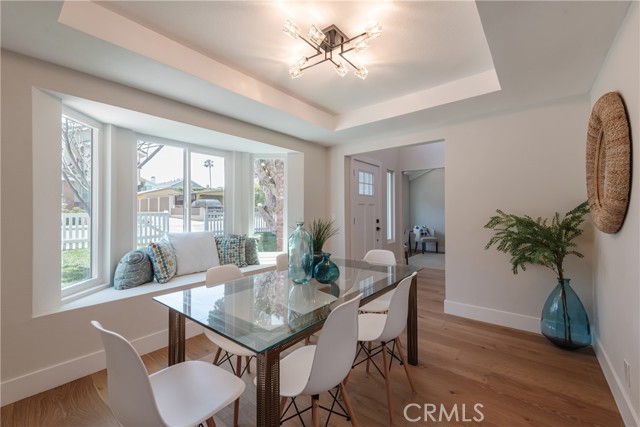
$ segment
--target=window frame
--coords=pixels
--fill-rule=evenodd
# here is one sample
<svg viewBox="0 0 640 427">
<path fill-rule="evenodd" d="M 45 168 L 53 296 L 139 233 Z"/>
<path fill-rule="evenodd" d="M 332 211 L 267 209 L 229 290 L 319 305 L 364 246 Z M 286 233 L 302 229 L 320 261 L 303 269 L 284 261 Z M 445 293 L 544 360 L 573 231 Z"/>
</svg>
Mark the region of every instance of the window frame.
<svg viewBox="0 0 640 427">
<path fill-rule="evenodd" d="M 188 196 L 191 190 L 191 154 L 194 153 L 204 155 L 209 155 L 222 158 L 224 159 L 224 166 L 225 184 L 224 197 L 225 201 L 224 206 L 224 224 L 223 228 L 224 234 L 229 234 L 231 213 L 232 207 L 226 203 L 227 197 L 227 188 L 228 166 L 230 162 L 232 152 L 228 151 L 210 148 L 167 138 L 135 132 L 135 144 L 142 140 L 181 149 L 183 157 L 182 162 L 184 184 L 183 189 L 183 201 L 191 200 Z M 190 204 L 183 203 L 183 227 L 182 232 L 191 232 L 191 211 L 189 208 Z M 133 247 L 137 247 L 137 230 L 133 237 Z M 137 189 L 132 196 L 137 199 Z M 137 215 L 137 201 L 135 202 L 136 211 L 133 215 Z M 137 168 L 137 163 L 133 166 Z"/>
<path fill-rule="evenodd" d="M 387 223 L 386 232 L 386 239 L 388 243 L 392 243 L 396 241 L 396 208 L 395 171 L 391 170 L 386 170 L 386 185 L 387 189 L 386 202 Z"/>
<path fill-rule="evenodd" d="M 269 154 L 252 153 L 249 157 L 249 169 L 251 188 L 248 204 L 249 210 L 248 215 L 248 235 L 253 236 L 255 235 L 255 223 L 254 219 L 255 201 L 254 164 L 256 159 L 273 159 L 283 161 L 284 174 L 283 214 L 282 225 L 283 231 L 282 242 L 283 246 L 282 250 L 286 252 L 286 241 L 288 237 L 286 230 L 288 218 L 288 199 L 287 195 L 288 189 L 288 185 L 287 178 L 289 173 L 288 168 L 288 157 L 286 153 L 267 153 Z"/>
<path fill-rule="evenodd" d="M 62 289 L 62 271 L 60 271 L 60 292 L 61 300 L 69 299 L 86 292 L 97 287 L 103 288 L 108 286 L 108 277 L 105 256 L 107 252 L 108 238 L 106 238 L 106 215 L 105 208 L 108 204 L 104 198 L 109 196 L 104 193 L 105 171 L 107 167 L 105 159 L 104 124 L 64 105 L 63 104 L 61 118 L 65 116 L 82 124 L 89 126 L 93 129 L 91 156 L 92 169 L 91 208 L 91 265 L 92 277 L 88 279 L 66 287 Z M 60 247 L 60 257 L 62 257 L 62 251 Z"/>
</svg>

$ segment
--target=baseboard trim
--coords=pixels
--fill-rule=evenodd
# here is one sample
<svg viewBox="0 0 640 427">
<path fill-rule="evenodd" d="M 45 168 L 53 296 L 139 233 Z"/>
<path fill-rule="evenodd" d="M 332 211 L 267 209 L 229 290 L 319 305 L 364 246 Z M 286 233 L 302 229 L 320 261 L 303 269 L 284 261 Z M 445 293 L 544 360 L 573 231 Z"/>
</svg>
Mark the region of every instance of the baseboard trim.
<svg viewBox="0 0 640 427">
<path fill-rule="evenodd" d="M 540 333 L 540 319 L 537 317 L 529 316 L 478 306 L 448 300 L 444 300 L 444 313 L 480 321 L 535 333 Z"/>
<path fill-rule="evenodd" d="M 616 373 L 606 351 L 599 340 L 597 334 L 593 333 L 593 346 L 599 363 L 604 374 L 620 413 L 623 419 L 624 425 L 628 427 L 640 427 L 640 418 L 634 409 L 629 396 L 624 387 L 623 383 Z"/>
<path fill-rule="evenodd" d="M 105 368 L 106 364 L 104 349 L 55 365 L 4 381 L 0 385 L 1 390 L 0 397 L 0 405 L 4 406 L 33 395 L 56 387 L 85 376 L 92 374 Z M 139 354 L 145 354 L 166 347 L 168 330 L 167 329 L 133 340 L 132 344 Z M 186 337 L 189 338 L 202 333 L 202 326 L 192 322 L 187 322 L 185 328 Z"/>
</svg>

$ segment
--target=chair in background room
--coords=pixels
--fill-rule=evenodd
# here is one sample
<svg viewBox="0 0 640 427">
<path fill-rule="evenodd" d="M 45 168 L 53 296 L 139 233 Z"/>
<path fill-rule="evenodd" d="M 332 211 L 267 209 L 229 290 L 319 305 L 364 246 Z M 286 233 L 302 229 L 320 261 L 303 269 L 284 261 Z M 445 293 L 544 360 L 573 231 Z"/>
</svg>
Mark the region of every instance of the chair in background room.
<svg viewBox="0 0 640 427">
<path fill-rule="evenodd" d="M 334 403 L 342 406 L 337 399 L 339 393 L 346 407 L 346 414 L 339 414 L 349 418 L 353 427 L 358 426 L 349 396 L 343 382 L 351 369 L 356 351 L 358 335 L 358 309 L 362 294 L 336 307 L 328 316 L 319 335 L 317 345 L 308 345 L 297 349 L 285 357 L 280 362 L 280 373 L 281 417 L 284 417 L 292 405 L 296 410 L 296 414 L 288 418 L 298 416 L 302 422 L 301 413 L 310 408 L 299 411 L 295 401 L 296 396 L 307 395 L 311 396 L 312 423 L 314 427 L 320 427 L 319 406 L 319 394 L 328 391 L 334 399 Z M 288 398 L 292 400 L 288 407 L 284 407 Z M 335 394 L 330 391 L 339 386 Z M 330 408 L 329 417 L 333 412 Z"/>
<path fill-rule="evenodd" d="M 395 255 L 392 251 L 379 249 L 375 249 L 368 251 L 363 260 L 371 264 L 390 266 L 396 266 L 396 260 Z M 371 312 L 382 313 L 387 311 L 394 291 L 392 290 L 361 307 L 360 312 Z"/>
<path fill-rule="evenodd" d="M 276 270 L 279 271 L 283 271 L 288 269 L 288 253 L 282 253 L 276 256 Z"/>
<path fill-rule="evenodd" d="M 228 361 L 233 371 L 239 379 L 244 373 L 246 369 L 250 374 L 250 364 L 251 358 L 255 356 L 254 352 L 232 341 L 225 337 L 205 328 L 204 331 L 206 337 L 211 341 L 218 346 L 213 363 L 218 366 Z M 205 283 L 209 286 L 221 284 L 244 277 L 242 272 L 236 265 L 230 264 L 218 266 L 207 269 Z M 238 423 L 239 399 L 234 402 L 234 419 L 233 426 L 237 427 Z M 246 364 L 243 370 L 242 358 L 246 358 Z M 232 361 L 232 357 L 236 355 L 236 362 L 235 367 Z M 224 351 L 224 355 L 220 358 L 222 351 Z"/>
<path fill-rule="evenodd" d="M 124 427 L 155 426 L 195 426 L 206 421 L 209 427 L 215 426 L 213 415 L 239 397 L 245 389 L 244 382 L 225 370 L 202 361 L 189 361 L 170 366 L 149 376 L 139 355 L 130 343 L 122 336 L 106 329 L 98 321 L 91 321 L 92 326 L 100 332 L 105 350 L 108 375 L 108 389 L 110 406 L 119 423 Z"/>
<path fill-rule="evenodd" d="M 383 376 L 385 380 L 389 421 L 389 425 L 393 425 L 391 391 L 387 354 L 388 350 L 387 343 L 393 342 L 397 350 L 412 390 L 415 394 L 415 389 L 408 368 L 399 337 L 406 327 L 407 323 L 409 294 L 412 281 L 416 275 L 415 271 L 412 275 L 402 280 L 396 288 L 386 314 L 378 313 L 366 313 L 358 315 L 358 340 L 360 344 L 359 354 L 364 351 L 366 359 L 355 363 L 358 365 L 366 360 L 368 365 L 370 360 Z M 372 358 L 382 352 L 383 362 L 383 369 L 381 370 Z M 371 350 L 370 342 L 380 342 L 378 346 Z"/>
</svg>

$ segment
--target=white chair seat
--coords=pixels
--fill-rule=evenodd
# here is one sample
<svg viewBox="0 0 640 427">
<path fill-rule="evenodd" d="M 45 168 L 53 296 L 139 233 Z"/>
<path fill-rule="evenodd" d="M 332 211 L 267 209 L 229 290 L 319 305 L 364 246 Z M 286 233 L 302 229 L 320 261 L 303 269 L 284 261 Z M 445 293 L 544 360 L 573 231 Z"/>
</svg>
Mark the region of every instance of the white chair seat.
<svg viewBox="0 0 640 427">
<path fill-rule="evenodd" d="M 308 345 L 297 349 L 288 355 L 280 361 L 280 395 L 283 397 L 294 397 L 301 394 L 308 382 L 310 376 L 316 349 L 316 345 Z M 253 383 L 257 383 L 257 378 L 255 378 Z"/>
<path fill-rule="evenodd" d="M 254 352 L 236 343 L 221 335 L 215 333 L 206 329 L 205 330 L 205 334 L 207 338 L 219 347 L 230 353 L 234 355 L 241 356 L 249 356 L 247 357 L 255 356 Z"/>
<path fill-rule="evenodd" d="M 238 398 L 244 392 L 245 384 L 234 375 L 209 363 L 200 361 L 191 361 L 187 363 L 181 363 L 162 370 L 153 374 L 149 377 L 158 408 L 164 420 L 171 426 L 190 426 L 197 425 L 200 421 L 208 418 Z"/>
<path fill-rule="evenodd" d="M 392 290 L 370 302 L 361 307 L 360 306 L 360 311 L 366 313 L 380 313 L 388 311 L 391 298 L 395 290 Z"/>
<path fill-rule="evenodd" d="M 368 313 L 358 315 L 358 323 L 359 327 L 358 334 L 358 341 L 362 342 L 371 341 L 377 341 L 384 329 L 387 318 L 387 314 L 369 313 Z"/>
</svg>

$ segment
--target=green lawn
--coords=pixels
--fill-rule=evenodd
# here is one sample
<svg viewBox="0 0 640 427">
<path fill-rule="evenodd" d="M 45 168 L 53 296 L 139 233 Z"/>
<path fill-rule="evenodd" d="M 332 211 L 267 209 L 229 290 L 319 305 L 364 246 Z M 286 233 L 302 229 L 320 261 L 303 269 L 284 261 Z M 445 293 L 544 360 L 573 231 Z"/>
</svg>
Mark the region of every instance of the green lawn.
<svg viewBox="0 0 640 427">
<path fill-rule="evenodd" d="M 90 249 L 75 249 L 73 250 L 62 250 L 62 288 L 66 287 L 87 279 L 91 277 Z"/>
</svg>

